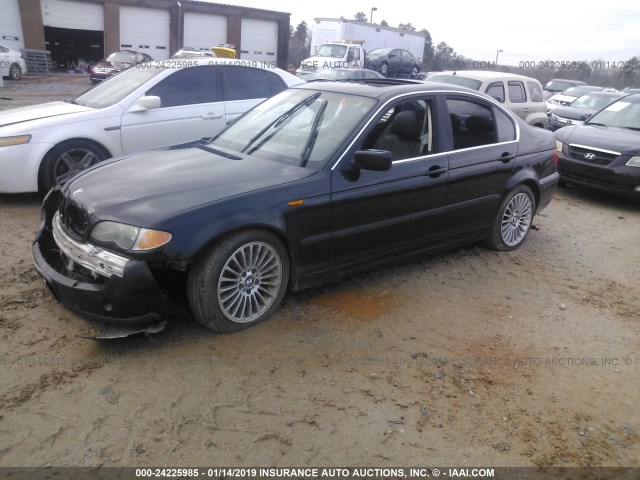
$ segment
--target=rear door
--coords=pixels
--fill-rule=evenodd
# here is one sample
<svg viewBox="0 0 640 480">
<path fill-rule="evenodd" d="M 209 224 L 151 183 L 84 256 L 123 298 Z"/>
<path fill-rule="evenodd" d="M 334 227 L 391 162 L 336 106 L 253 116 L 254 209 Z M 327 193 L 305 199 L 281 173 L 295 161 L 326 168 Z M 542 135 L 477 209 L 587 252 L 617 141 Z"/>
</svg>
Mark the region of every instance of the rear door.
<svg viewBox="0 0 640 480">
<path fill-rule="evenodd" d="M 446 149 L 450 150 L 449 159 L 449 182 L 446 200 L 446 208 L 443 221 L 443 230 L 450 235 L 485 227 L 493 222 L 495 213 L 505 191 L 507 182 L 513 172 L 517 150 L 517 126 L 513 118 L 496 106 L 479 97 L 462 94 L 446 94 L 446 100 L 451 126 L 451 135 L 447 140 Z"/>
<path fill-rule="evenodd" d="M 215 66 L 199 66 L 190 68 L 178 69 L 145 92 L 145 96 L 158 96 L 161 100 L 161 107 L 144 111 L 135 111 L 136 102 L 123 114 L 121 130 L 123 151 L 125 154 L 198 140 L 198 139 L 211 137 L 225 126 L 225 106 L 223 102 Z"/>
</svg>

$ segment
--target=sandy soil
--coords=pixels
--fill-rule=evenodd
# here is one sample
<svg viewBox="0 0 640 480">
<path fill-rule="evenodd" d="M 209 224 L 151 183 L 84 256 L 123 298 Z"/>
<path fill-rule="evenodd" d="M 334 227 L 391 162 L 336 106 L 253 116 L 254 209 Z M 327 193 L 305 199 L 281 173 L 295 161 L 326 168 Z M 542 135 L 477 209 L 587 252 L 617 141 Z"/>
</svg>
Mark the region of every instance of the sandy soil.
<svg viewBox="0 0 640 480">
<path fill-rule="evenodd" d="M 39 199 L 35 196 L 0 196 L 0 466 L 198 465 L 203 466 L 403 465 L 580 466 L 640 466 L 640 341 L 640 204 L 569 188 L 564 188 L 534 223 L 535 227 L 522 249 L 506 254 L 473 247 L 288 296 L 280 313 L 257 327 L 231 335 L 214 335 L 185 318 L 160 334 L 102 343 L 84 338 L 97 330 L 93 325 L 58 305 L 33 270 L 30 246 L 39 222 Z M 13 88 L 0 90 L 0 96 L 20 97 Z M 68 96 L 64 85 L 50 95 Z"/>
</svg>

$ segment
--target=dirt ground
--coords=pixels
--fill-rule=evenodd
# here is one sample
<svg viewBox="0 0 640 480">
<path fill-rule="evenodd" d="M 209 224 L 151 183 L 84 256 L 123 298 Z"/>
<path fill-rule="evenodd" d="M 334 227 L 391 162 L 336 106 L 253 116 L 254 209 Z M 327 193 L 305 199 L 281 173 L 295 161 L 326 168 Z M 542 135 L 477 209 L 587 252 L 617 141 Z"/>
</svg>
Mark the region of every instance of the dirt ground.
<svg viewBox="0 0 640 480">
<path fill-rule="evenodd" d="M 273 319 L 246 331 L 229 335 L 213 335 L 187 318 L 160 334 L 101 343 L 87 338 L 96 327 L 57 304 L 34 271 L 30 247 L 39 223 L 39 199 L 36 195 L 0 196 L 0 466 L 300 466 L 311 465 L 342 466 L 640 466 L 640 204 L 565 187 L 537 219 L 524 246 L 513 253 L 498 253 L 475 246 L 291 295 Z M 0 108 L 66 97 L 88 85 L 87 78 L 11 81 L 0 92 Z"/>
</svg>

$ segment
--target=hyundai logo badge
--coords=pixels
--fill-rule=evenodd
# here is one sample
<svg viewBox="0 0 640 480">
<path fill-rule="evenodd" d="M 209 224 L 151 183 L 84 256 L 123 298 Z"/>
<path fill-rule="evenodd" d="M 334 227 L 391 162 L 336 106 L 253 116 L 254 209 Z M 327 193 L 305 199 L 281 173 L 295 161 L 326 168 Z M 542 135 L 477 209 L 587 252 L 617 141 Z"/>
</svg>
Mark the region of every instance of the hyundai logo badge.
<svg viewBox="0 0 640 480">
<path fill-rule="evenodd" d="M 584 153 L 584 158 L 588 160 L 594 160 L 596 157 L 597 156 L 593 153 L 586 153 L 585 155 Z"/>
<path fill-rule="evenodd" d="M 75 197 L 82 193 L 83 192 L 83 188 L 80 188 L 72 192 L 71 196 L 74 197 Z"/>
</svg>

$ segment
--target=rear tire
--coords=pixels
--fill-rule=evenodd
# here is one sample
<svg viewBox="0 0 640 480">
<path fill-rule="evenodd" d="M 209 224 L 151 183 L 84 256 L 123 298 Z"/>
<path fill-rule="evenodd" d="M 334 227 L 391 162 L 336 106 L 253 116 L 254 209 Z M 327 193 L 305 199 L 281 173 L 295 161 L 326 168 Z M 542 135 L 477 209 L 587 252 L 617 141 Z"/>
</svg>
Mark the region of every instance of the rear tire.
<svg viewBox="0 0 640 480">
<path fill-rule="evenodd" d="M 385 76 L 387 76 L 388 72 L 388 64 L 385 62 L 383 62 L 380 67 L 379 72 L 380 73 Z"/>
<path fill-rule="evenodd" d="M 283 243 L 272 233 L 261 230 L 247 230 L 232 234 L 214 245 L 192 266 L 188 274 L 187 291 L 189 302 L 196 321 L 208 329 L 221 333 L 228 333 L 248 328 L 269 318 L 278 308 L 287 290 L 289 274 L 289 258 Z"/>
<path fill-rule="evenodd" d="M 509 251 L 517 249 L 524 241 L 530 229 L 535 210 L 535 199 L 530 188 L 525 185 L 519 185 L 510 191 L 501 204 L 499 209 L 490 235 L 485 242 L 487 247 L 501 251 Z"/>
</svg>

